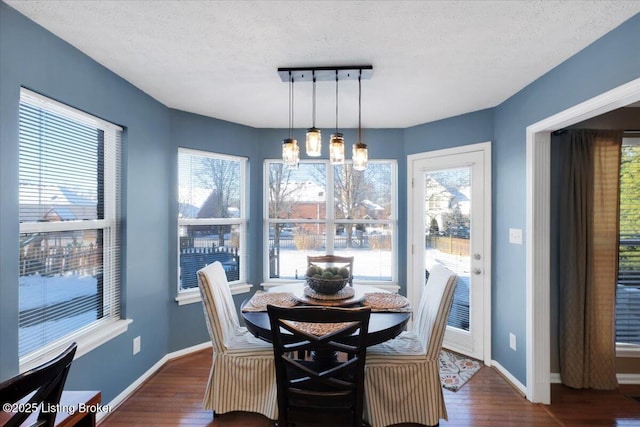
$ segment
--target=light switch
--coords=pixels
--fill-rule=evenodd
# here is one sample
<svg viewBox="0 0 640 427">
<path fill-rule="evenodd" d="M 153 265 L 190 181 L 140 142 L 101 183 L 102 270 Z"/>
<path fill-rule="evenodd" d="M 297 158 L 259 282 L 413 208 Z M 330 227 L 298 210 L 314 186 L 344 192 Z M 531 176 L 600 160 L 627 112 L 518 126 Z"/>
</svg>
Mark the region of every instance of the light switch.
<svg viewBox="0 0 640 427">
<path fill-rule="evenodd" d="M 522 237 L 522 229 L 510 228 L 509 231 L 509 242 L 513 244 L 517 244 L 522 245 L 523 242 Z"/>
</svg>

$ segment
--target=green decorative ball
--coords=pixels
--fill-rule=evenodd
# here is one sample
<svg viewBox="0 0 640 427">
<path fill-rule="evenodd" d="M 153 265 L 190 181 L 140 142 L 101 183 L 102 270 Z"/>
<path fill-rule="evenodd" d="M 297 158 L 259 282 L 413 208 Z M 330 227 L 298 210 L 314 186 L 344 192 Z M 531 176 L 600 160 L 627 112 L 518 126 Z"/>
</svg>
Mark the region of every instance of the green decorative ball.
<svg viewBox="0 0 640 427">
<path fill-rule="evenodd" d="M 334 275 L 332 271 L 327 270 L 323 272 L 321 276 L 323 278 L 321 279 L 326 279 L 330 280 L 334 278 Z"/>
</svg>

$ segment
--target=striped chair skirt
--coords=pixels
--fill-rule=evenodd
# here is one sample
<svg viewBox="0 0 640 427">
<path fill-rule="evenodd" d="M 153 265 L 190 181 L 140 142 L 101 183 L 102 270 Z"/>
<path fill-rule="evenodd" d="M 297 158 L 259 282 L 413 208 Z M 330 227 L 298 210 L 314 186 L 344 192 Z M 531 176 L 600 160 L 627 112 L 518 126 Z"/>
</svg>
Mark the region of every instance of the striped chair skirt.
<svg viewBox="0 0 640 427">
<path fill-rule="evenodd" d="M 393 340 L 371 347 L 367 353 L 365 384 L 365 419 L 374 427 L 381 427 L 402 423 L 417 423 L 429 426 L 438 425 L 441 418 L 447 420 L 447 413 L 441 387 L 438 358 L 428 358 L 421 341 L 413 332 L 405 332 Z"/>
<path fill-rule="evenodd" d="M 234 411 L 243 411 L 260 413 L 270 419 L 277 419 L 277 394 L 272 344 L 254 338 L 245 328 L 240 328 L 232 341 L 227 344 L 226 352 L 218 353 L 214 351 L 210 375 L 203 402 L 203 407 L 213 411 L 218 414 Z"/>
</svg>

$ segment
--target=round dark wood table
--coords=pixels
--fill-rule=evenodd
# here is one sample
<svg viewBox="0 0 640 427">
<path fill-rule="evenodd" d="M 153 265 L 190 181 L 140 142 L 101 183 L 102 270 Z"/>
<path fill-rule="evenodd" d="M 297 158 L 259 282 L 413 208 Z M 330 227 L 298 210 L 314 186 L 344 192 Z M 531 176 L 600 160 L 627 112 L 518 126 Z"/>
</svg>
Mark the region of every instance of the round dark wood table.
<svg viewBox="0 0 640 427">
<path fill-rule="evenodd" d="M 411 312 L 380 312 L 376 311 L 371 313 L 367 338 L 367 346 L 378 344 L 394 338 L 402 332 L 411 317 Z M 272 342 L 272 337 L 268 315 L 266 311 L 260 312 L 245 312 L 241 310 L 241 315 L 248 330 L 255 336 L 268 342 Z M 268 291 L 275 292 L 293 292 L 297 294 L 303 289 L 304 283 L 297 283 L 272 288 Z M 359 285 L 354 285 L 358 293 L 373 292 L 384 292 L 383 290 L 371 286 Z M 242 304 L 242 308 L 249 301 L 245 300 Z M 354 306 L 360 306 L 357 302 Z"/>
</svg>

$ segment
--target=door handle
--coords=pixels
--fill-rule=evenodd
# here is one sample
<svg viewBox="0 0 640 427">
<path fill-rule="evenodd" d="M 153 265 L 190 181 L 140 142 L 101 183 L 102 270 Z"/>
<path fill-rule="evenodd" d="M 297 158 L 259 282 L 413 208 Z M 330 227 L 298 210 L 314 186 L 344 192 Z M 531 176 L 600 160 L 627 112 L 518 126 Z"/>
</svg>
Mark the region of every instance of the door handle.
<svg viewBox="0 0 640 427">
<path fill-rule="evenodd" d="M 472 270 L 473 274 L 478 275 L 482 273 L 482 270 L 478 268 L 475 268 Z"/>
</svg>

